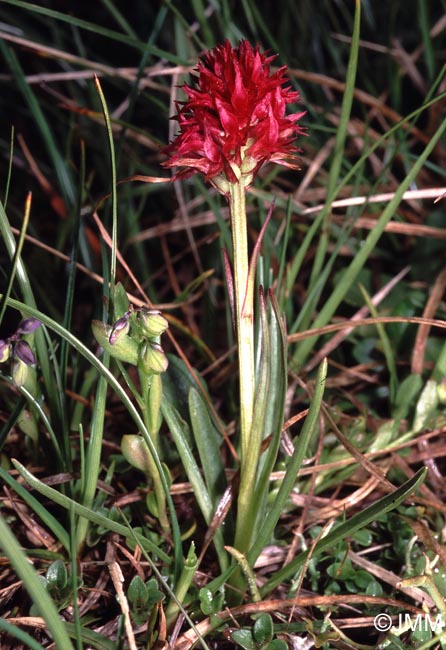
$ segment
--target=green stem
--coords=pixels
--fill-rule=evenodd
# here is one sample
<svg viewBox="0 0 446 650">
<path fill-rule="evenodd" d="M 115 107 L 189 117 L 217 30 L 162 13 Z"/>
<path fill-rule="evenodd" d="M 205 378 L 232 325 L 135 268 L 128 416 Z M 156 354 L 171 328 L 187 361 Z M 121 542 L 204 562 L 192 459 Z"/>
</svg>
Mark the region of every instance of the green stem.
<svg viewBox="0 0 446 650">
<path fill-rule="evenodd" d="M 241 470 L 242 476 L 245 463 L 249 452 L 251 431 L 253 416 L 255 382 L 254 363 L 253 293 L 253 281 L 249 279 L 249 259 L 248 250 L 245 190 L 242 183 L 229 183 L 229 203 L 231 219 L 233 248 L 235 306 L 235 315 L 238 350 L 240 409 L 241 450 Z"/>
<path fill-rule="evenodd" d="M 251 596 L 253 602 L 261 602 L 261 596 L 258 587 L 257 587 L 255 575 L 244 554 L 240 552 L 235 548 L 229 546 L 225 546 L 226 550 L 233 556 L 239 566 L 245 577 Z"/>
<path fill-rule="evenodd" d="M 256 375 L 256 401 L 253 414 L 249 445 L 249 451 L 243 463 L 240 478 L 240 483 L 237 507 L 237 516 L 234 547 L 245 554 L 257 536 L 256 523 L 258 519 L 258 504 L 263 502 L 268 490 L 268 483 L 264 484 L 265 490 L 264 495 L 259 491 L 258 470 L 261 451 L 262 436 L 265 429 L 268 399 L 271 375 L 271 349 L 268 320 L 266 310 L 265 298 L 261 292 L 259 306 L 260 318 L 261 362 Z"/>
<path fill-rule="evenodd" d="M 180 610 L 190 588 L 194 576 L 198 567 L 198 559 L 195 552 L 195 544 L 192 542 L 179 579 L 175 587 L 175 598 L 170 601 L 165 613 L 166 615 L 167 628 L 169 629 L 175 620 Z"/>
<path fill-rule="evenodd" d="M 161 379 L 160 375 L 153 375 L 150 379 L 143 370 L 139 369 L 143 406 L 142 411 L 143 419 L 155 449 L 158 451 L 158 417 L 160 405 L 160 400 L 162 388 Z M 170 534 L 170 526 L 167 514 L 166 505 L 166 497 L 160 473 L 153 457 L 151 453 L 147 453 L 146 460 L 148 473 L 152 479 L 156 502 L 157 512 L 160 523 L 163 530 L 166 534 Z M 158 394 L 156 400 L 151 400 L 151 388 L 155 388 Z M 156 405 L 150 403 L 155 401 Z"/>
</svg>

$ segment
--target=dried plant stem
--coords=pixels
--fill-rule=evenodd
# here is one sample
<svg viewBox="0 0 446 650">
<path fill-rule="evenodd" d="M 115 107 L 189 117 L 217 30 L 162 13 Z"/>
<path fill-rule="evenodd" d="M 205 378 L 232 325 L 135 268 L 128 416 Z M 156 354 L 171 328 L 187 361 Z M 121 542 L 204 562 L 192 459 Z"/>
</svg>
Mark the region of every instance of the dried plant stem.
<svg viewBox="0 0 446 650">
<path fill-rule="evenodd" d="M 250 439 L 253 416 L 255 382 L 254 365 L 253 297 L 253 287 L 249 286 L 254 281 L 249 275 L 249 259 L 248 250 L 245 190 L 242 183 L 230 183 L 229 204 L 230 208 L 232 232 L 235 305 L 235 324 L 237 336 L 238 350 L 240 410 L 241 450 L 241 472 L 243 477 L 243 471 L 250 445 Z"/>
</svg>

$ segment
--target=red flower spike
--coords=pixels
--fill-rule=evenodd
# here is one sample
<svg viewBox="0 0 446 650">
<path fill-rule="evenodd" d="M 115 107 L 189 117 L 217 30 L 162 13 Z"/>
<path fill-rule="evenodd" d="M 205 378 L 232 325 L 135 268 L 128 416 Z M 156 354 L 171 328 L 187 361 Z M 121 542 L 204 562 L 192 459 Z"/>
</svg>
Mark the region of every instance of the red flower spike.
<svg viewBox="0 0 446 650">
<path fill-rule="evenodd" d="M 228 41 L 205 53 L 197 66 L 198 77 L 193 87 L 185 83 L 182 87 L 188 98 L 186 102 L 177 102 L 178 113 L 175 117 L 179 124 L 180 132 L 173 142 L 162 150 L 171 157 L 161 164 L 166 167 L 181 167 L 173 179 L 186 178 L 200 171 L 222 194 L 229 194 L 228 183 L 242 182 L 244 187 L 248 187 L 263 164 L 269 161 L 297 169 L 295 156 L 299 149 L 293 144 L 297 137 L 306 133 L 297 123 L 305 112 L 286 115 L 286 105 L 298 101 L 299 93 L 283 85 L 287 82 L 285 65 L 272 74 L 270 64 L 275 57 L 260 51 L 259 46 L 253 47 L 244 39 L 235 49 Z"/>
</svg>

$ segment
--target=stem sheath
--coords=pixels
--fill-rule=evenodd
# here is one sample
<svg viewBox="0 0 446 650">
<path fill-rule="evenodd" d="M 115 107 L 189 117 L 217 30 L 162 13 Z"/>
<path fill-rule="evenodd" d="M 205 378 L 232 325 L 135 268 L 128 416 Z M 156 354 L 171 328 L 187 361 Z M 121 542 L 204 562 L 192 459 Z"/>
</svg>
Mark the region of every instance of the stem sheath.
<svg viewBox="0 0 446 650">
<path fill-rule="evenodd" d="M 247 232 L 245 189 L 242 183 L 230 183 L 229 203 L 232 229 L 235 301 L 235 313 L 238 350 L 240 409 L 241 451 L 241 469 L 242 475 L 250 445 L 250 439 L 253 416 L 255 383 L 254 362 L 253 288 L 249 273 L 249 262 Z"/>
</svg>

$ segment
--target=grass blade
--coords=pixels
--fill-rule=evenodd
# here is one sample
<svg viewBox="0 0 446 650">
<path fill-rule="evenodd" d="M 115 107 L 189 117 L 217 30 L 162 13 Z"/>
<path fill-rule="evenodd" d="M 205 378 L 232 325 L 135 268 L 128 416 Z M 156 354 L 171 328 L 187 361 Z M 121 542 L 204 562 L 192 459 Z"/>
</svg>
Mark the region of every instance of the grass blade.
<svg viewBox="0 0 446 650">
<path fill-rule="evenodd" d="M 124 537 L 128 537 L 130 533 L 141 546 L 150 550 L 150 552 L 164 562 L 170 564 L 171 558 L 150 540 L 140 535 L 135 533 L 128 527 L 115 522 L 109 518 L 94 511 L 78 503 L 42 482 L 29 472 L 19 461 L 12 459 L 12 463 L 29 485 L 44 496 L 67 510 L 72 510 L 77 515 L 86 518 L 91 522 L 103 527 Z"/>
<path fill-rule="evenodd" d="M 262 596 L 268 594 L 284 580 L 290 578 L 304 563 L 311 551 L 311 556 L 314 557 L 335 545 L 347 536 L 351 536 L 357 531 L 374 521 L 380 516 L 399 506 L 423 482 L 427 472 L 427 468 L 421 468 L 413 477 L 393 492 L 379 500 L 371 506 L 353 516 L 348 520 L 337 526 L 318 542 L 315 548 L 306 551 L 298 556 L 282 569 L 275 574 L 261 589 Z"/>
<path fill-rule="evenodd" d="M 375 226 L 370 232 L 359 251 L 345 271 L 341 279 L 321 309 L 313 324 L 314 329 L 320 327 L 328 322 L 352 285 L 363 266 L 376 245 L 388 222 L 392 219 L 404 193 L 415 179 L 426 161 L 446 131 L 446 121 L 443 120 L 429 142 L 397 189 L 394 196 L 384 209 Z M 313 347 L 318 337 L 314 336 L 307 339 L 299 345 L 294 356 L 294 360 L 299 367 L 303 364 L 308 354 Z"/>
<path fill-rule="evenodd" d="M 3 0 L 4 3 L 19 7 L 19 8 L 40 14 L 47 18 L 66 23 L 70 25 L 93 33 L 121 43 L 124 43 L 132 47 L 143 51 L 147 50 L 154 56 L 161 59 L 165 59 L 182 66 L 186 62 L 169 52 L 152 45 L 143 43 L 129 36 L 101 26 L 101 25 L 77 18 L 70 13 L 64 13 L 41 6 L 19 0 Z"/>
<path fill-rule="evenodd" d="M 336 192 L 336 188 L 340 175 L 344 157 L 345 143 L 348 130 L 353 99 L 358 61 L 360 27 L 361 5 L 360 0 L 355 0 L 356 9 L 354 20 L 354 25 L 348 65 L 346 82 L 339 121 L 337 128 L 333 159 L 330 168 L 327 188 L 327 192 L 321 236 L 319 242 L 311 274 L 309 287 L 310 291 L 317 280 L 322 269 L 328 245 L 328 234 L 327 223 L 329 216 L 331 203 Z"/>
<path fill-rule="evenodd" d="M 319 369 L 315 384 L 315 391 L 311 402 L 310 409 L 298 440 L 292 457 L 288 465 L 285 476 L 283 480 L 276 498 L 259 531 L 255 542 L 247 555 L 251 566 L 267 543 L 278 521 L 295 481 L 314 431 L 319 413 L 325 386 L 325 380 L 327 372 L 327 360 L 324 360 Z"/>
<path fill-rule="evenodd" d="M 42 523 L 44 523 L 68 552 L 70 548 L 70 539 L 65 529 L 55 517 L 27 490 L 21 485 L 2 468 L 0 466 L 0 477 L 5 484 L 12 488 L 37 516 Z"/>
<path fill-rule="evenodd" d="M 39 104 L 31 87 L 27 82 L 23 71 L 19 61 L 16 56 L 14 51 L 9 48 L 6 43 L 0 40 L 0 46 L 3 55 L 10 69 L 35 121 L 49 155 L 52 162 L 54 171 L 59 183 L 60 188 L 67 206 L 73 206 L 75 203 L 75 197 L 74 186 L 66 164 L 60 153 L 47 120 Z"/>
<path fill-rule="evenodd" d="M 25 647 L 31 650 L 44 650 L 43 646 L 30 636 L 29 634 L 22 630 L 17 626 L 10 623 L 6 620 L 0 617 L 0 630 L 2 630 L 12 637 L 17 639 L 23 643 Z"/>
<path fill-rule="evenodd" d="M 148 432 L 140 415 L 135 406 L 125 391 L 110 371 L 81 341 L 55 321 L 35 308 L 10 298 L 8 304 L 28 315 L 36 318 L 67 341 L 75 349 L 105 378 L 110 387 L 114 390 L 121 400 L 143 436 L 149 448 L 161 477 L 172 521 L 172 532 L 174 539 L 174 548 L 176 572 L 181 572 L 182 559 L 181 536 L 174 506 L 162 466 L 158 455 Z"/>
<path fill-rule="evenodd" d="M 33 602 L 46 622 L 54 642 L 58 650 L 72 650 L 72 644 L 63 623 L 55 606 L 50 596 L 41 582 L 37 572 L 29 562 L 19 543 L 10 530 L 2 516 L 0 516 L 0 545 L 8 558 L 11 565 L 22 581 Z"/>
</svg>

